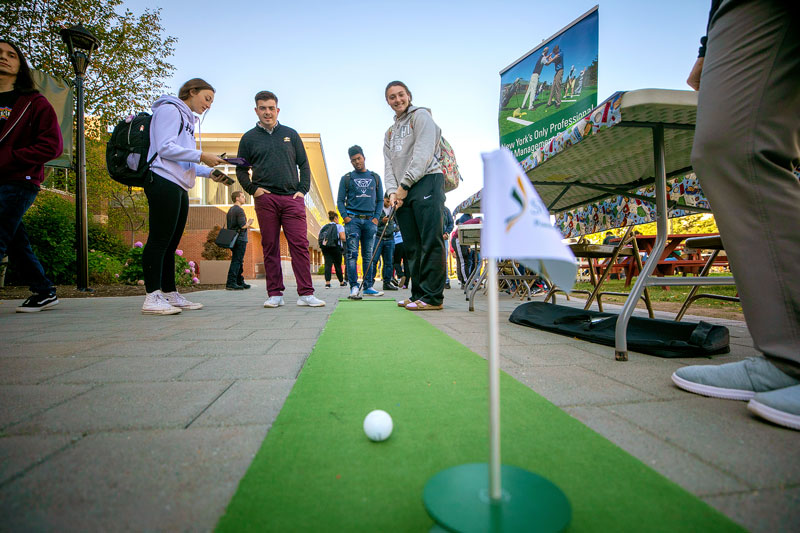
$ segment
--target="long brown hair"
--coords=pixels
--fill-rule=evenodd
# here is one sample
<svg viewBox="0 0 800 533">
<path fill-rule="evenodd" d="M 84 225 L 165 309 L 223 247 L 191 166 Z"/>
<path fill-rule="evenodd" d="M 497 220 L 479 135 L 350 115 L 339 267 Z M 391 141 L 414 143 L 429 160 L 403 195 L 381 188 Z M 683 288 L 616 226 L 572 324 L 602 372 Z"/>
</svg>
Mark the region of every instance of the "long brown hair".
<svg viewBox="0 0 800 533">
<path fill-rule="evenodd" d="M 39 92 L 33 80 L 32 75 L 27 63 L 25 56 L 17 44 L 6 39 L 0 38 L 0 43 L 5 43 L 12 47 L 17 55 L 19 62 L 19 68 L 13 88 L 20 93 L 25 94 L 37 93 Z"/>
<path fill-rule="evenodd" d="M 206 81 L 200 78 L 193 78 L 184 83 L 181 87 L 178 93 L 178 97 L 182 100 L 187 100 L 192 96 L 192 92 L 194 89 L 195 93 L 204 90 L 210 90 L 215 93 L 215 89 Z"/>
</svg>

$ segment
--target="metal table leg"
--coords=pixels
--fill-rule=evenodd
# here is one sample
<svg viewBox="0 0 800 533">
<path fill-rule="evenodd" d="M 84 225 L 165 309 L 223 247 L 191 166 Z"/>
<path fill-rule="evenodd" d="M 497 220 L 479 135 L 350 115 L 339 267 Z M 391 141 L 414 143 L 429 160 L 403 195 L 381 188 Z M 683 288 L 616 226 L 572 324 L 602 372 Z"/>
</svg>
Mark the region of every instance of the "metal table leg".
<svg viewBox="0 0 800 533">
<path fill-rule="evenodd" d="M 647 283 L 658 263 L 666 243 L 668 231 L 668 221 L 665 154 L 664 126 L 660 124 L 652 127 L 654 155 L 657 236 L 654 246 L 637 279 L 623 307 L 617 320 L 615 332 L 615 359 L 619 361 L 627 361 L 628 357 L 626 332 L 628 323 Z"/>
</svg>

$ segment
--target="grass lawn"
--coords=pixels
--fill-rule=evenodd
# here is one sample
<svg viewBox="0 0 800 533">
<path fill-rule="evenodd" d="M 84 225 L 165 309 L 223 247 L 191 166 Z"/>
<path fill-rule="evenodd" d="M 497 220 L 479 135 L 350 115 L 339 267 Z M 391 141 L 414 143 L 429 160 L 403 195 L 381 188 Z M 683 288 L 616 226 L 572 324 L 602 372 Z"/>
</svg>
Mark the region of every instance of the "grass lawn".
<svg viewBox="0 0 800 533">
<path fill-rule="evenodd" d="M 688 314 L 726 318 L 737 320 L 744 320 L 740 303 L 736 302 L 729 302 L 711 299 L 701 299 L 696 301 L 689 307 Z M 690 291 L 692 287 L 684 286 L 676 287 L 650 287 L 649 292 L 654 309 L 668 311 L 677 312 Z M 715 294 L 730 296 L 736 296 L 738 293 L 736 288 L 732 286 L 704 286 L 699 289 L 698 293 Z M 630 292 L 631 287 L 624 287 L 625 280 L 607 280 L 604 284 L 604 290 L 611 292 Z M 603 297 L 603 303 L 623 303 L 626 298 L 618 296 L 608 295 Z M 588 283 L 577 283 L 574 289 L 587 290 L 592 290 L 592 284 Z M 637 307 L 644 308 L 644 304 L 641 300 Z M 586 296 L 577 294 L 575 298 L 581 298 Z M 725 276 L 729 274 L 721 274 Z"/>
<path fill-rule="evenodd" d="M 525 121 L 534 122 L 562 111 L 567 105 L 576 104 L 595 96 L 597 87 L 593 86 L 585 86 L 580 94 L 569 99 L 577 102 L 569 102 L 562 100 L 562 104 L 560 110 L 553 107 L 547 107 L 547 102 L 551 91 L 547 90 L 542 91 L 535 100 L 535 109 L 521 109 L 521 113 L 525 113 L 520 118 Z M 500 111 L 500 134 L 501 138 L 504 136 L 527 126 L 507 120 L 522 103 L 524 98 L 524 93 L 519 93 L 511 98 L 507 106 Z"/>
</svg>

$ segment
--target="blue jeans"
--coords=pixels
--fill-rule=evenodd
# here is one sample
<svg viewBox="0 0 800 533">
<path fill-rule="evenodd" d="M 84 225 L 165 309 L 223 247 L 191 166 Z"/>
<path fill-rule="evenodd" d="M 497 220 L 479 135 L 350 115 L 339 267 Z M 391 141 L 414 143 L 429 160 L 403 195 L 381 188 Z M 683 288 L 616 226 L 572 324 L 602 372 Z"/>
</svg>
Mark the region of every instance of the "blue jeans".
<svg viewBox="0 0 800 533">
<path fill-rule="evenodd" d="M 346 255 L 347 267 L 347 277 L 351 287 L 358 287 L 358 272 L 357 268 L 359 243 L 361 247 L 362 265 L 364 269 L 368 266 L 373 248 L 373 244 L 377 229 L 377 225 L 373 223 L 371 219 L 352 218 L 349 222 L 345 224 L 346 243 L 347 249 Z M 364 288 L 368 288 L 373 285 L 366 283 L 366 278 L 369 274 L 365 272 L 365 284 Z"/>
<path fill-rule="evenodd" d="M 382 239 L 376 238 L 373 253 L 375 258 L 369 273 L 365 274 L 365 286 L 369 287 L 373 286 L 377 268 L 377 258 L 381 256 L 382 262 L 382 273 L 383 283 L 386 283 L 392 279 L 393 265 L 393 258 L 395 245 L 393 237 L 388 239 Z"/>
<path fill-rule="evenodd" d="M 23 215 L 33 203 L 39 191 L 24 184 L 5 184 L 0 186 L 0 258 L 7 255 L 15 261 L 19 270 L 29 281 L 31 291 L 38 294 L 55 294 L 55 286 L 46 276 L 42 266 L 32 249 L 22 219 Z"/>
</svg>

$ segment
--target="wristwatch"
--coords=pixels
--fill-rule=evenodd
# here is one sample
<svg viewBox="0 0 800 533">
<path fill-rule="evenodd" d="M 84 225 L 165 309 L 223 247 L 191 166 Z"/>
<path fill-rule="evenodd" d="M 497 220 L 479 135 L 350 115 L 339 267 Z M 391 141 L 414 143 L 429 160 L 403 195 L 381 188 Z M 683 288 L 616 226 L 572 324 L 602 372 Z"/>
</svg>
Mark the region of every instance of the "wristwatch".
<svg viewBox="0 0 800 533">
<path fill-rule="evenodd" d="M 404 184 L 401 184 L 400 187 L 407 191 L 411 190 L 409 189 L 411 188 Z"/>
</svg>

